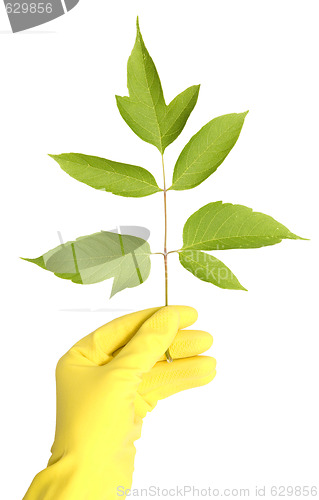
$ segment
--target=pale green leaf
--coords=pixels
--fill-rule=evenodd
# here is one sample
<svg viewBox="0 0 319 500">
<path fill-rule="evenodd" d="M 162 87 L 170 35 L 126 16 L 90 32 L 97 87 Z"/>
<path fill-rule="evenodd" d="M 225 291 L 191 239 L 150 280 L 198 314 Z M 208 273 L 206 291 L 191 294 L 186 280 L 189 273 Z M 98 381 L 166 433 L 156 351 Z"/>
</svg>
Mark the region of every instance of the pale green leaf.
<svg viewBox="0 0 319 500">
<path fill-rule="evenodd" d="M 165 102 L 161 83 L 154 63 L 146 48 L 137 21 L 137 34 L 135 44 L 127 64 L 127 84 L 129 92 L 129 97 L 116 96 L 117 104 L 120 114 L 133 131 L 143 140 L 154 145 L 163 153 L 166 147 L 174 141 L 182 131 L 197 101 L 199 90 L 199 85 L 190 87 L 180 94 L 168 105 Z"/>
<path fill-rule="evenodd" d="M 115 233 L 102 231 L 91 235 L 82 237 L 59 246 L 36 259 L 24 259 L 52 272 L 60 278 L 67 279 L 79 284 L 91 284 L 100 282 L 110 278 L 114 278 L 111 296 L 124 289 L 138 286 L 146 280 L 150 271 L 150 248 L 148 242 L 140 238 L 129 235 L 120 235 Z"/>
<path fill-rule="evenodd" d="M 275 244 L 280 242 L 284 239 L 303 239 L 292 233 L 284 226 L 269 216 L 261 213 L 255 212 L 250 208 L 240 205 L 236 205 L 220 202 L 209 203 L 190 216 L 184 227 L 183 234 L 183 249 L 202 250 L 217 250 L 247 248 L 256 248 Z"/>
<path fill-rule="evenodd" d="M 163 150 L 179 136 L 183 129 L 190 115 L 196 104 L 198 97 L 200 85 L 196 85 L 188 88 L 174 98 L 166 108 L 166 112 L 164 120 L 160 124 L 160 128 L 162 136 L 162 146 Z"/>
<path fill-rule="evenodd" d="M 223 289 L 246 290 L 240 283 L 236 277 L 228 267 L 222 262 L 210 254 L 196 250 L 186 250 L 179 253 L 179 259 L 182 266 L 194 275 L 194 276 L 203 281 L 209 282 Z"/>
<path fill-rule="evenodd" d="M 246 116 L 248 112 L 245 113 L 224 115 L 216 118 L 205 125 L 199 132 L 194 135 L 182 151 L 176 163 L 173 174 L 173 183 L 170 189 L 177 190 L 184 190 L 194 188 L 215 172 L 228 155 L 238 139 L 240 133 Z"/>
<path fill-rule="evenodd" d="M 145 169 L 138 166 L 120 163 L 98 157 L 75 153 L 55 155 L 49 155 L 56 161 L 65 172 L 75 179 L 96 189 L 103 190 L 118 195 L 126 197 L 143 197 L 161 191 L 157 184 L 153 175 Z"/>
</svg>

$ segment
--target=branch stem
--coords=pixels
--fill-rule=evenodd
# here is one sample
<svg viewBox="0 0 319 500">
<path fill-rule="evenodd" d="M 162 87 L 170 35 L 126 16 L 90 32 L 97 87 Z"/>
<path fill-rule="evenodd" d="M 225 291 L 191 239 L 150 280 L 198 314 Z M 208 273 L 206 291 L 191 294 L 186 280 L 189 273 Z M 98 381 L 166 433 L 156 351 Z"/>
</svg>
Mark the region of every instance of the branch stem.
<svg viewBox="0 0 319 500">
<path fill-rule="evenodd" d="M 163 184 L 164 206 L 164 250 L 163 254 L 164 258 L 165 285 L 165 306 L 169 305 L 168 304 L 168 263 L 167 258 L 168 254 L 167 249 L 167 231 L 168 227 L 167 204 L 167 196 L 166 181 L 165 172 L 164 157 L 162 153 L 162 160 L 163 180 Z M 172 362 L 173 360 L 168 349 L 165 354 L 168 362 Z"/>
</svg>

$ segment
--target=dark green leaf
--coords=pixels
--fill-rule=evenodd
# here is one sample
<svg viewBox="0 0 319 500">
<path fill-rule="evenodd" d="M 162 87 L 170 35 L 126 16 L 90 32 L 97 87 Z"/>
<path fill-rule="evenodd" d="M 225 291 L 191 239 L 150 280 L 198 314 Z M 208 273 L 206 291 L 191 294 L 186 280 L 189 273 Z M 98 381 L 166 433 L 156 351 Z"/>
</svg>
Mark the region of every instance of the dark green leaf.
<svg viewBox="0 0 319 500">
<path fill-rule="evenodd" d="M 134 47 L 128 61 L 127 72 L 127 84 L 129 92 L 129 97 L 116 96 L 118 108 L 122 117 L 134 132 L 143 140 L 154 145 L 163 153 L 166 147 L 174 141 L 182 131 L 197 101 L 199 90 L 199 85 L 190 87 L 176 97 L 168 106 L 166 105 L 160 80 L 155 65 L 146 48 L 137 21 L 137 34 Z"/>
<path fill-rule="evenodd" d="M 114 277 L 111 296 L 124 289 L 138 286 L 146 280 L 150 271 L 150 246 L 144 239 L 129 235 L 120 235 L 115 233 L 102 231 L 91 235 L 82 237 L 59 246 L 36 259 L 24 259 L 52 272 L 60 278 L 67 279 L 79 284 L 93 284 Z"/>
<path fill-rule="evenodd" d="M 53 159 L 57 161 L 61 168 L 72 177 L 96 189 L 103 190 L 118 195 L 128 197 L 143 197 L 161 191 L 157 184 L 155 179 L 151 173 L 145 169 L 132 165 L 120 163 L 98 157 L 75 153 L 68 153 L 70 154 L 50 155 Z"/>
<path fill-rule="evenodd" d="M 284 239 L 303 239 L 292 233 L 284 226 L 271 217 L 261 213 L 255 212 L 250 208 L 240 205 L 235 205 L 227 203 L 222 203 L 221 201 L 207 204 L 192 215 L 187 221 L 184 227 L 183 234 L 183 249 L 202 250 L 215 250 L 249 248 L 256 248 L 275 244 L 280 242 Z"/>
<path fill-rule="evenodd" d="M 238 138 L 246 116 L 248 112 L 238 114 L 228 114 L 214 119 L 205 125 L 199 132 L 194 135 L 182 151 L 175 165 L 173 176 L 173 183 L 170 189 L 177 190 L 184 190 L 194 188 L 216 171 L 219 166 L 225 159 L 235 144 Z"/>
<path fill-rule="evenodd" d="M 186 250 L 179 253 L 179 259 L 182 266 L 194 275 L 194 276 L 203 281 L 209 282 L 223 289 L 246 290 L 239 282 L 235 275 L 232 272 L 225 264 L 213 256 L 203 252 L 195 250 Z"/>
</svg>

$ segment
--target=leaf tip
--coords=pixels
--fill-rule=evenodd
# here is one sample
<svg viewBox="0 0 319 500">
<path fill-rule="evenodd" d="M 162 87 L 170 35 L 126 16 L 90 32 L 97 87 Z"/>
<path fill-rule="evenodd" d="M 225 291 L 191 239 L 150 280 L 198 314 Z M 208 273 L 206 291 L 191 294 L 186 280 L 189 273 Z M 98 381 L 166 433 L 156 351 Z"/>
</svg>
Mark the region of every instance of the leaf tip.
<svg viewBox="0 0 319 500">
<path fill-rule="evenodd" d="M 141 33 L 139 20 L 139 16 L 137 16 L 136 22 L 137 38 L 138 39 L 142 39 L 142 35 Z"/>
<path fill-rule="evenodd" d="M 44 261 L 43 256 L 36 258 L 33 259 L 29 258 L 18 257 L 21 259 L 28 262 L 35 264 L 44 269 L 46 269 Z"/>
<path fill-rule="evenodd" d="M 297 235 L 292 233 L 292 235 L 291 239 L 300 240 L 306 241 L 310 241 L 310 239 L 308 238 L 301 237 Z"/>
<path fill-rule="evenodd" d="M 113 280 L 113 284 L 109 298 L 110 299 L 112 299 L 119 291 L 120 290 L 116 290 L 114 286 L 114 282 Z"/>
<path fill-rule="evenodd" d="M 145 50 L 146 49 L 140 28 L 139 18 L 137 15 L 136 24 L 136 32 L 135 45 L 134 45 L 132 53 L 130 57 L 132 57 L 135 48 L 139 47 L 143 50 Z"/>
<path fill-rule="evenodd" d="M 197 101 L 200 90 L 201 84 L 198 84 L 194 86 L 196 90 L 195 89 L 196 97 L 196 101 Z"/>
<path fill-rule="evenodd" d="M 57 160 L 57 159 L 59 156 L 60 155 L 48 154 L 48 156 L 55 160 L 56 162 Z"/>
</svg>

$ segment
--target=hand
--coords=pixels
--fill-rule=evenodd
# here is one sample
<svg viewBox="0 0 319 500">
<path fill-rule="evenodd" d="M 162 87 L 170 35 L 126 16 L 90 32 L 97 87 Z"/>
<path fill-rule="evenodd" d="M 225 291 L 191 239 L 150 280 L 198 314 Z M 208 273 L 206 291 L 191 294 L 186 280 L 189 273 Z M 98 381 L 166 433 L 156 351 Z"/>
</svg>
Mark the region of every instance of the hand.
<svg viewBox="0 0 319 500">
<path fill-rule="evenodd" d="M 58 362 L 56 373 L 57 385 L 57 419 L 55 440 L 51 450 L 52 454 L 47 468 L 36 476 L 23 500 L 112 500 L 118 498 L 117 487 L 131 488 L 135 453 L 134 441 L 140 437 L 143 419 L 148 411 L 152 410 L 159 400 L 183 390 L 206 384 L 214 378 L 216 362 L 213 358 L 197 355 L 207 350 L 212 345 L 212 337 L 204 331 L 180 330 L 191 325 L 197 320 L 197 312 L 192 308 L 184 306 L 170 306 L 162 308 L 148 309 L 118 318 L 103 326 L 74 345 Z M 170 353 L 174 359 L 173 363 L 166 363 L 164 354 L 170 345 Z"/>
</svg>

